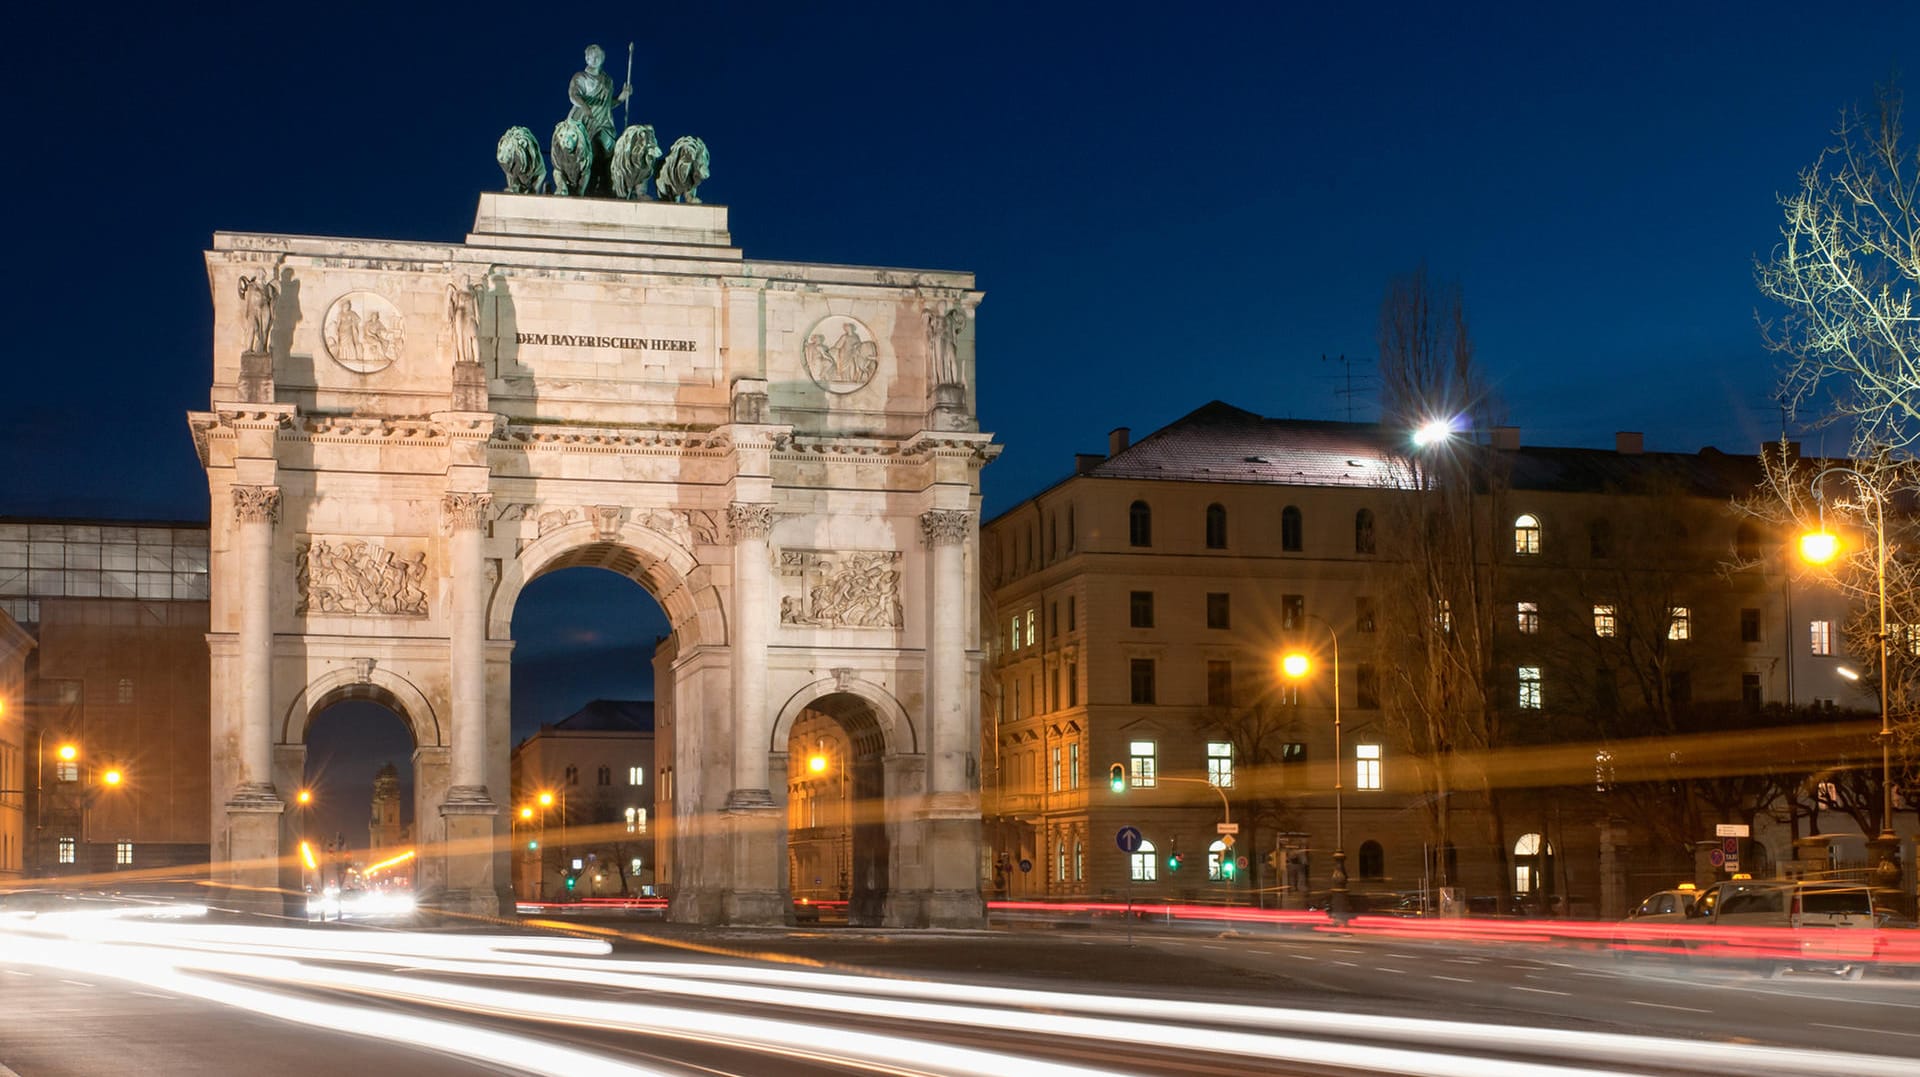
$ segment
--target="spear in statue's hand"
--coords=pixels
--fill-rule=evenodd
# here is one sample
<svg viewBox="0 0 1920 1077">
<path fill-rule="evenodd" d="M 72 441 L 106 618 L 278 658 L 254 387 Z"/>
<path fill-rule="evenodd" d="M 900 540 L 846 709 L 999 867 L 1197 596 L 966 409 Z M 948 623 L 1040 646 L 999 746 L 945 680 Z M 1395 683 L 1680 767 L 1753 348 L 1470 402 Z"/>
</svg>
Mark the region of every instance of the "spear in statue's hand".
<svg viewBox="0 0 1920 1077">
<path fill-rule="evenodd" d="M 624 108 L 623 127 L 630 125 L 631 107 L 631 82 L 634 48 L 634 43 L 630 41 L 629 46 L 629 53 L 625 84 L 623 88 L 625 92 L 623 104 Z"/>
</svg>

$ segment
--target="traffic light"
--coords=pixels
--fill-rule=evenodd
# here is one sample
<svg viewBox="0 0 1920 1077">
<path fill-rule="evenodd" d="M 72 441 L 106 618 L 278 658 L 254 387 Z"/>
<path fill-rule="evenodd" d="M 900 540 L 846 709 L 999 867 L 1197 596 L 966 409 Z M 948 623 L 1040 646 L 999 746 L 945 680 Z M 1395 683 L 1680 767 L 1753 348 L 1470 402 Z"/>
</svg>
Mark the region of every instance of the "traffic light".
<svg viewBox="0 0 1920 1077">
<path fill-rule="evenodd" d="M 578 877 L 569 873 L 565 881 L 565 886 L 566 890 L 571 891 L 575 890 Z"/>
<path fill-rule="evenodd" d="M 1167 859 L 1167 867 L 1170 872 L 1176 872 L 1181 868 L 1183 861 L 1183 857 L 1177 850 L 1170 853 Z"/>
<path fill-rule="evenodd" d="M 1279 854 L 1277 850 L 1269 852 L 1265 855 L 1265 860 L 1269 868 L 1274 870 L 1278 870 L 1279 864 Z"/>
<path fill-rule="evenodd" d="M 1229 850 L 1221 854 L 1220 870 L 1221 876 L 1224 880 L 1231 881 L 1235 878 L 1237 871 L 1235 856 Z"/>
<path fill-rule="evenodd" d="M 1110 787 L 1112 792 L 1118 794 L 1122 793 L 1126 790 L 1127 774 L 1125 764 L 1115 763 L 1110 768 Z"/>
</svg>

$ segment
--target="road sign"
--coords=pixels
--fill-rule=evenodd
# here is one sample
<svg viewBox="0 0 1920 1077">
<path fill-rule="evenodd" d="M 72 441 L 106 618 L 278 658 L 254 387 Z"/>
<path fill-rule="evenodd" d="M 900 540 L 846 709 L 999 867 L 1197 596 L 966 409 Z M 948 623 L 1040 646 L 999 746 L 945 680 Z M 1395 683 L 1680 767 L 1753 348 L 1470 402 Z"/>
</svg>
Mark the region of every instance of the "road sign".
<svg viewBox="0 0 1920 1077">
<path fill-rule="evenodd" d="M 1724 865 L 1726 858 L 1722 850 L 1718 849 L 1714 849 L 1709 851 L 1709 858 L 1710 864 L 1716 868 L 1722 867 Z"/>
<path fill-rule="evenodd" d="M 1741 869 L 1740 861 L 1734 857 L 1727 857 L 1723 866 L 1725 870 L 1731 873 L 1738 873 Z"/>
<path fill-rule="evenodd" d="M 1224 847 L 1230 848 L 1234 845 L 1236 840 L 1234 835 L 1230 834 L 1226 834 L 1221 837 L 1221 842 Z"/>
<path fill-rule="evenodd" d="M 1239 825 L 1234 823 L 1226 822 L 1216 824 L 1216 830 L 1218 834 L 1228 835 L 1237 834 L 1239 831 Z"/>
<path fill-rule="evenodd" d="M 1132 826 L 1124 826 L 1116 833 L 1116 842 L 1120 850 L 1130 854 L 1137 851 L 1142 843 L 1142 835 L 1140 830 Z"/>
<path fill-rule="evenodd" d="M 1025 873 L 1030 872 L 1032 868 L 1032 861 L 1027 858 L 1022 858 L 1018 864 L 1019 870 Z"/>
<path fill-rule="evenodd" d="M 1240 856 L 1236 858 L 1236 864 L 1238 869 L 1242 870 L 1246 869 L 1248 862 L 1246 856 Z"/>
<path fill-rule="evenodd" d="M 1717 837 L 1725 838 L 1730 837 L 1741 838 L 1750 836 L 1750 827 L 1746 824 L 1723 824 L 1716 824 L 1715 832 Z"/>
<path fill-rule="evenodd" d="M 1739 838 L 1735 837 L 1726 837 L 1722 839 L 1721 848 L 1724 854 L 1729 858 L 1737 858 L 1739 853 Z"/>
</svg>

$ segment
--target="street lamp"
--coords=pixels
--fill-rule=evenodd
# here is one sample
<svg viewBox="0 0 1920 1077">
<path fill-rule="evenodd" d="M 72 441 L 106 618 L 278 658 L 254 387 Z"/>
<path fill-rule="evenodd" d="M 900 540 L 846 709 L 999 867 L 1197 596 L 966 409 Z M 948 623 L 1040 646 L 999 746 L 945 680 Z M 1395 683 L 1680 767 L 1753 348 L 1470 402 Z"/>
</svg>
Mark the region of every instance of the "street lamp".
<svg viewBox="0 0 1920 1077">
<path fill-rule="evenodd" d="M 1887 599 L 1886 563 L 1887 559 L 1884 514 L 1884 495 L 1875 487 L 1870 493 L 1875 509 L 1876 560 L 1875 573 L 1878 614 L 1877 640 L 1880 666 L 1879 703 L 1881 726 L 1878 736 L 1882 750 L 1882 771 L 1883 801 L 1882 830 L 1877 840 L 1890 845 L 1898 840 L 1893 828 L 1893 817 L 1890 751 L 1892 736 L 1889 718 Z M 1825 528 L 1822 479 L 1835 472 L 1852 475 L 1863 495 L 1869 493 L 1869 479 L 1851 466 L 1837 465 L 1823 468 L 1811 479 L 1811 490 L 1822 515 L 1820 530 L 1802 535 L 1800 545 L 1803 558 L 1815 564 L 1826 564 L 1838 554 L 1838 538 Z"/>
<path fill-rule="evenodd" d="M 1336 845 L 1331 881 L 1329 912 L 1336 921 L 1344 923 L 1348 912 L 1348 878 L 1345 866 L 1343 818 L 1343 795 L 1341 739 L 1338 636 L 1330 623 L 1316 614 L 1306 613 L 1305 617 L 1318 622 L 1327 630 L 1332 647 L 1333 724 L 1334 732 L 1334 785 L 1336 816 Z M 1289 652 L 1281 661 L 1282 672 L 1294 680 L 1302 679 L 1311 672 L 1312 661 L 1305 652 Z"/>
<path fill-rule="evenodd" d="M 561 834 L 560 861 L 564 871 L 569 862 L 568 835 L 567 831 L 568 819 L 566 791 L 563 785 L 558 794 L 558 800 L 561 818 L 560 825 Z M 553 807 L 557 795 L 551 791 L 541 791 L 537 797 L 538 804 L 544 809 Z M 543 811 L 541 820 L 542 832 L 542 844 L 544 849 L 544 834 L 545 814 Z M 542 900 L 544 900 L 544 870 L 541 885 Z"/>
<path fill-rule="evenodd" d="M 836 866 L 839 876 L 838 894 L 844 900 L 850 896 L 852 824 L 850 799 L 848 795 L 845 758 L 836 754 L 838 765 L 838 787 L 841 819 L 835 844 Z M 828 756 L 824 740 L 815 752 L 808 756 L 807 770 L 814 775 L 823 775 L 835 759 Z"/>
</svg>

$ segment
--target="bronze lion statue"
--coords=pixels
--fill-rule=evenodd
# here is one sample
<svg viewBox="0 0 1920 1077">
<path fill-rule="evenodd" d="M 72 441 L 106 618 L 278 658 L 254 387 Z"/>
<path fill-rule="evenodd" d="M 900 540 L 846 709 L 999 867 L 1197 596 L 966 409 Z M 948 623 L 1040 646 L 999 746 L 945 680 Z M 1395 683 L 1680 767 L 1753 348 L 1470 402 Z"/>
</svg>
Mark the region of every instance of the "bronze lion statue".
<svg viewBox="0 0 1920 1077">
<path fill-rule="evenodd" d="M 523 126 L 515 126 L 506 131 L 497 143 L 496 159 L 506 177 L 508 193 L 543 193 L 547 181 L 546 167 L 538 144 L 530 130 Z"/>
<path fill-rule="evenodd" d="M 561 121 L 555 126 L 551 142 L 551 156 L 555 193 L 559 195 L 586 195 L 593 172 L 594 146 L 585 125 L 577 120 L 567 119 Z"/>
<path fill-rule="evenodd" d="M 710 177 L 710 161 L 708 149 L 701 139 L 691 135 L 678 138 L 661 164 L 655 179 L 655 186 L 660 200 L 698 204 L 697 188 Z"/>
<path fill-rule="evenodd" d="M 646 191 L 647 183 L 653 179 L 663 155 L 657 141 L 653 127 L 649 125 L 636 125 L 625 128 L 615 144 L 611 156 L 611 181 L 615 196 L 622 199 L 650 200 L 652 196 Z"/>
</svg>

